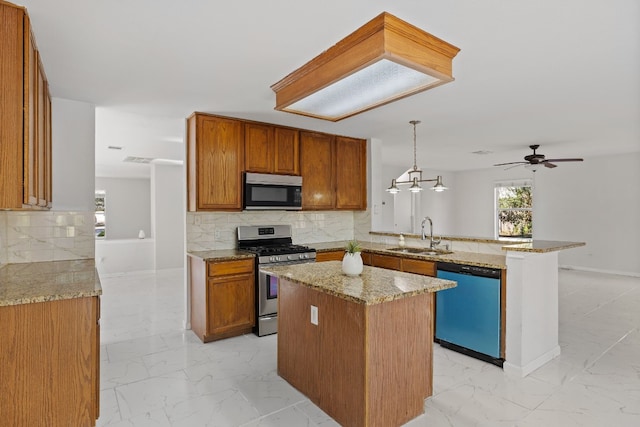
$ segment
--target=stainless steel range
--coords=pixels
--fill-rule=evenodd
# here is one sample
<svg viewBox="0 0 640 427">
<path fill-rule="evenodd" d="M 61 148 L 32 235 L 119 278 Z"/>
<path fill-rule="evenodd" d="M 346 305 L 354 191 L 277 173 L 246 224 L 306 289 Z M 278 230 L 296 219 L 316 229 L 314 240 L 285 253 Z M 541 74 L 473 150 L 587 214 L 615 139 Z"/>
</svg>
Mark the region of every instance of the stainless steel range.
<svg viewBox="0 0 640 427">
<path fill-rule="evenodd" d="M 237 230 L 238 236 L 238 249 L 251 252 L 256 254 L 256 307 L 257 319 L 255 333 L 259 336 L 269 335 L 277 332 L 277 326 L 278 292 L 277 279 L 262 271 L 262 267 L 266 266 L 315 262 L 316 254 L 315 249 L 306 246 L 294 245 L 292 241 L 292 231 L 290 225 L 272 225 L 270 226 L 239 226 Z"/>
</svg>

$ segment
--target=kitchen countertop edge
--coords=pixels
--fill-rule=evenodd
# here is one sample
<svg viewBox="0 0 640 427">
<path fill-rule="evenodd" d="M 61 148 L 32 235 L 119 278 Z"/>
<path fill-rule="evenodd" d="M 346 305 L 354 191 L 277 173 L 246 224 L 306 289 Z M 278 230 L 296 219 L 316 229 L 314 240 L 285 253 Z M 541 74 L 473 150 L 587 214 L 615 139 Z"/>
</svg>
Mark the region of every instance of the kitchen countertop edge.
<svg viewBox="0 0 640 427">
<path fill-rule="evenodd" d="M 431 293 L 451 288 L 456 286 L 456 282 L 432 277 L 368 266 L 364 266 L 362 275 L 356 276 L 348 276 L 342 273 L 341 261 L 328 261 L 323 263 L 270 266 L 263 269 L 267 272 L 309 288 L 317 290 L 358 304 L 373 305 L 427 293 Z M 399 282 L 405 289 L 400 289 L 397 285 Z"/>
<path fill-rule="evenodd" d="M 6 264 L 0 266 L 0 306 L 9 306 L 97 296 L 102 295 L 102 289 L 98 273 L 95 267 L 95 259 L 80 259 L 76 260 L 54 261 Z"/>
</svg>

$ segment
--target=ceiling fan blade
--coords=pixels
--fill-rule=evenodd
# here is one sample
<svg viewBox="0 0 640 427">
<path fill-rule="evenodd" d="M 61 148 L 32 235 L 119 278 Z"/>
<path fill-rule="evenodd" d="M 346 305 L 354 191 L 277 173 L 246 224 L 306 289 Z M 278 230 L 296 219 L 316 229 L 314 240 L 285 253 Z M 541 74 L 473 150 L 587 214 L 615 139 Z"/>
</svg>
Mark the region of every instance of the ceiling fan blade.
<svg viewBox="0 0 640 427">
<path fill-rule="evenodd" d="M 543 163 L 545 167 L 550 168 L 554 168 L 558 166 L 547 161 Z"/>
<path fill-rule="evenodd" d="M 527 162 L 518 162 L 521 164 L 518 164 L 512 165 L 504 169 L 504 170 L 508 170 L 512 169 L 516 167 L 523 166 L 525 164 L 527 164 Z"/>
<path fill-rule="evenodd" d="M 583 161 L 583 159 L 581 158 L 565 158 L 561 159 L 548 159 L 544 161 L 546 162 L 570 162 Z"/>
<path fill-rule="evenodd" d="M 503 166 L 507 165 L 524 164 L 528 164 L 529 162 L 520 161 L 518 162 L 511 162 L 507 163 L 495 164 L 492 166 Z"/>
</svg>

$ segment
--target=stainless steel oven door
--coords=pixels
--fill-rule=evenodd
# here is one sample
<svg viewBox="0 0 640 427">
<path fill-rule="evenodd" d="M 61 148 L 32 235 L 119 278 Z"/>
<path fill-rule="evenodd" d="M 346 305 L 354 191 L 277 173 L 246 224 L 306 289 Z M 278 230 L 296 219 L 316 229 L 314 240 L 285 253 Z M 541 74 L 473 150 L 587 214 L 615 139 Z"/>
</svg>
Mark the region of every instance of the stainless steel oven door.
<svg viewBox="0 0 640 427">
<path fill-rule="evenodd" d="M 296 260 L 298 261 L 281 262 L 270 264 L 265 264 L 259 265 L 258 278 L 258 316 L 272 315 L 277 313 L 278 304 L 277 300 L 278 294 L 278 282 L 277 277 L 272 276 L 261 269 L 261 267 L 265 267 L 269 265 L 287 265 L 314 262 L 314 260 Z"/>
<path fill-rule="evenodd" d="M 259 270 L 258 291 L 258 316 L 270 315 L 277 313 L 277 293 L 278 295 L 277 277 L 272 276 L 261 270 Z"/>
</svg>

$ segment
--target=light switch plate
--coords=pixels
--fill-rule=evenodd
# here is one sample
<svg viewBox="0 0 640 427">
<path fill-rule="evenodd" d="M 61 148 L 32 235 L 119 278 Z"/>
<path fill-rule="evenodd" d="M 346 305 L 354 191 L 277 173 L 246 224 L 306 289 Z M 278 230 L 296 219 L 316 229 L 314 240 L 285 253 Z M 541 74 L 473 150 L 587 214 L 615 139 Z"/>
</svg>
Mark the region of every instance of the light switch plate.
<svg viewBox="0 0 640 427">
<path fill-rule="evenodd" d="M 315 306 L 311 305 L 310 316 L 311 317 L 310 320 L 312 324 L 317 325 L 318 325 L 318 308 Z"/>
</svg>

